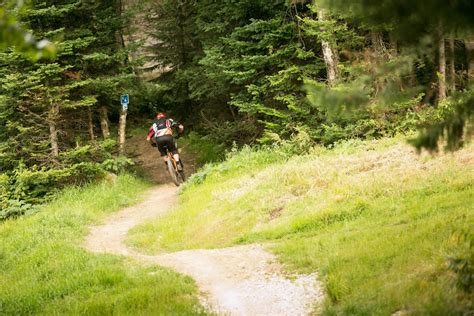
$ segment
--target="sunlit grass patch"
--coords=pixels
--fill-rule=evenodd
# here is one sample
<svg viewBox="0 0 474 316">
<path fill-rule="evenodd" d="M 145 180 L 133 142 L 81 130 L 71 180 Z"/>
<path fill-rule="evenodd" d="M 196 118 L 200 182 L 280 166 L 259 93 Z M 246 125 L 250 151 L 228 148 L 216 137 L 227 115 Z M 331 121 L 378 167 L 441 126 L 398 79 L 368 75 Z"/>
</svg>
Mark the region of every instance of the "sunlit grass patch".
<svg viewBox="0 0 474 316">
<path fill-rule="evenodd" d="M 167 314 L 193 315 L 203 313 L 200 309 L 196 296 L 197 290 L 193 280 L 159 267 L 144 267 L 127 259 L 111 255 L 93 255 L 82 248 L 83 240 L 88 231 L 87 226 L 110 213 L 140 200 L 141 193 L 147 188 L 147 184 L 127 175 L 121 175 L 115 183 L 106 182 L 83 188 L 73 188 L 65 190 L 55 201 L 41 208 L 36 214 L 6 221 L 0 225 L 0 315 L 39 314 L 49 315 L 56 314 Z"/>
</svg>

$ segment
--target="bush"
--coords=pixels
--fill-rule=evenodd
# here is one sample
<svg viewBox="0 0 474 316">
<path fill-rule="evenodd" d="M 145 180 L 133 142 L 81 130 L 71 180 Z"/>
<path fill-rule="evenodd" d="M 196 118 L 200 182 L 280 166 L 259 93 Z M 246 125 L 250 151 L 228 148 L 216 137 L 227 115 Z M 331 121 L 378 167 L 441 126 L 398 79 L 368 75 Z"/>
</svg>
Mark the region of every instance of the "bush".
<svg viewBox="0 0 474 316">
<path fill-rule="evenodd" d="M 55 168 L 50 168 L 34 166 L 28 167 L 21 163 L 16 169 L 0 176 L 0 221 L 12 217 L 17 217 L 34 210 L 34 206 L 48 200 L 59 190 L 69 185 L 82 185 L 100 179 L 105 176 L 107 172 L 119 173 L 134 163 L 126 157 L 114 157 L 111 152 L 115 149 L 116 145 L 115 141 L 108 140 L 94 145 L 89 145 L 75 148 L 66 152 L 61 153 L 58 164 Z"/>
</svg>

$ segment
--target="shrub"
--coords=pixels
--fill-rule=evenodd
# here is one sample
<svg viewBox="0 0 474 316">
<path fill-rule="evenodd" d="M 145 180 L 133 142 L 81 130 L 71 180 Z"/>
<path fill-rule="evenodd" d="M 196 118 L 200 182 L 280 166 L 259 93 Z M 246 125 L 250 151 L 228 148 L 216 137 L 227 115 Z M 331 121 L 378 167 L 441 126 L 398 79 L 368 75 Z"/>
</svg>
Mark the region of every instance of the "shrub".
<svg viewBox="0 0 474 316">
<path fill-rule="evenodd" d="M 57 166 L 53 168 L 39 167 L 35 165 L 28 167 L 21 162 L 17 168 L 7 173 L 0 176 L 0 220 L 4 220 L 11 217 L 17 217 L 34 210 L 34 206 L 48 200 L 59 190 L 69 185 L 82 185 L 101 178 L 108 172 L 119 173 L 134 163 L 126 157 L 113 157 L 112 152 L 116 146 L 116 142 L 108 140 L 93 145 L 89 145 L 75 148 L 66 152 L 61 153 Z"/>
</svg>

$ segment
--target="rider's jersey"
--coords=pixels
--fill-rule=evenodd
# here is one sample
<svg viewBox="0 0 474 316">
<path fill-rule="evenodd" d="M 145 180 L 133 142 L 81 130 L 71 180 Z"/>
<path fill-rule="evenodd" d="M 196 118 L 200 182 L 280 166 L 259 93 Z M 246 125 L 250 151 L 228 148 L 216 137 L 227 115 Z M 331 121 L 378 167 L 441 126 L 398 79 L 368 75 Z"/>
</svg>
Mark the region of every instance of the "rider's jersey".
<svg viewBox="0 0 474 316">
<path fill-rule="evenodd" d="M 159 137 L 163 136 L 168 135 L 172 136 L 173 134 L 172 128 L 178 125 L 178 123 L 177 123 L 171 119 L 170 119 L 161 118 L 154 121 L 152 126 L 150 128 L 149 132 L 149 136 Z"/>
</svg>

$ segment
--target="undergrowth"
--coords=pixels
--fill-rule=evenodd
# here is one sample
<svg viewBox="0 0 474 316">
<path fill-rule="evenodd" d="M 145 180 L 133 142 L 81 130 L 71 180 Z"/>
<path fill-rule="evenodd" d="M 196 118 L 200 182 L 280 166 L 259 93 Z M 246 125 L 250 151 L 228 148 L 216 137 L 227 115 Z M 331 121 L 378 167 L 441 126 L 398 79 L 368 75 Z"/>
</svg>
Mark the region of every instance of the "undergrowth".
<svg viewBox="0 0 474 316">
<path fill-rule="evenodd" d="M 308 154 L 295 156 L 288 148 L 245 149 L 230 154 L 225 162 L 206 166 L 193 176 L 182 192 L 179 206 L 172 212 L 156 221 L 135 228 L 131 233 L 128 243 L 148 253 L 198 248 L 216 248 L 245 243 L 267 243 L 289 270 L 303 272 L 319 271 L 326 290 L 324 314 L 388 315 L 400 311 L 418 315 L 431 314 L 447 315 L 468 313 L 473 307 L 472 278 L 472 235 L 466 233 L 474 229 L 474 190 L 473 147 L 452 154 L 433 156 L 425 154 L 417 155 L 412 148 L 403 144 L 403 137 L 378 141 L 347 141 L 330 148 L 318 147 L 307 150 Z"/>
<path fill-rule="evenodd" d="M 9 171 L 0 173 L 0 222 L 5 219 L 12 218 L 36 211 L 39 205 L 48 201 L 64 187 L 76 185 L 84 185 L 105 178 L 108 172 L 118 173 L 127 169 L 133 164 L 131 160 L 123 156 L 116 157 L 112 154 L 116 147 L 116 142 L 112 140 L 106 140 L 89 145 L 81 146 L 60 153 L 54 167 L 50 167 L 34 165 L 28 166 L 21 160 L 14 162 L 18 165 Z"/>
</svg>

